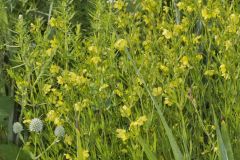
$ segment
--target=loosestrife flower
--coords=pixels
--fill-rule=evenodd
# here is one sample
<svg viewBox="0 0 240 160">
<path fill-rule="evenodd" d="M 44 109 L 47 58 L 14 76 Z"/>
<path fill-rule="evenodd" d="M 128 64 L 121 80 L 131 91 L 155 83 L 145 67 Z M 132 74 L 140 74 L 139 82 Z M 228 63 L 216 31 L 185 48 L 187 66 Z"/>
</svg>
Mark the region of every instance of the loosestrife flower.
<svg viewBox="0 0 240 160">
<path fill-rule="evenodd" d="M 131 114 L 131 108 L 126 106 L 127 105 L 125 105 L 121 107 L 120 112 L 122 117 L 129 117 Z"/>
<path fill-rule="evenodd" d="M 64 143 L 66 143 L 68 145 L 72 145 L 73 139 L 70 135 L 66 135 L 64 139 Z"/>
<path fill-rule="evenodd" d="M 13 125 L 13 131 L 16 135 L 17 134 L 23 131 L 23 127 L 21 123 L 17 122 L 16 121 Z"/>
<path fill-rule="evenodd" d="M 41 132 L 43 128 L 43 123 L 40 119 L 36 118 L 35 118 L 31 120 L 29 128 L 31 132 Z"/>
<path fill-rule="evenodd" d="M 124 39 L 120 39 L 117 41 L 116 42 L 114 45 L 115 48 L 121 51 L 123 51 L 127 46 L 127 41 Z"/>
<path fill-rule="evenodd" d="M 153 88 L 152 93 L 152 95 L 156 97 L 161 95 L 163 90 L 162 89 L 161 87 L 155 87 L 157 88 Z"/>
<path fill-rule="evenodd" d="M 124 129 L 117 129 L 116 131 L 117 133 L 117 137 L 121 139 L 122 139 L 123 143 L 124 142 L 129 138 L 127 134 L 127 131 Z"/>
<path fill-rule="evenodd" d="M 140 117 L 135 121 L 131 122 L 130 126 L 130 130 L 132 130 L 134 128 L 142 126 L 147 120 L 147 118 L 145 115 Z"/>
<path fill-rule="evenodd" d="M 206 70 L 204 73 L 204 75 L 208 76 L 212 76 L 216 73 L 215 72 L 214 70 Z"/>
</svg>

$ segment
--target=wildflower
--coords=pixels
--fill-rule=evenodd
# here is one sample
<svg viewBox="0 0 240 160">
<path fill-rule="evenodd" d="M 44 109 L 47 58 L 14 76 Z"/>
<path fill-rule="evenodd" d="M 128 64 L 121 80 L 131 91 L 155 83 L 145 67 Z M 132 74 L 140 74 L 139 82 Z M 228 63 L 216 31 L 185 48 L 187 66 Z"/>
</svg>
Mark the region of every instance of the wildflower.
<svg viewBox="0 0 240 160">
<path fill-rule="evenodd" d="M 125 129 L 118 129 L 116 130 L 117 134 L 117 137 L 121 139 L 122 139 L 123 143 L 124 142 L 129 138 Z"/>
<path fill-rule="evenodd" d="M 82 153 L 83 159 L 86 160 L 89 156 L 89 151 L 87 150 L 83 150 Z"/>
<path fill-rule="evenodd" d="M 88 49 L 90 52 L 97 53 L 97 47 L 95 46 L 89 46 Z"/>
<path fill-rule="evenodd" d="M 224 64 L 222 64 L 219 68 L 222 76 L 226 79 L 229 79 L 229 74 L 227 72 L 226 65 Z"/>
<path fill-rule="evenodd" d="M 163 33 L 162 34 L 166 39 L 170 39 L 172 36 L 172 32 L 166 29 L 163 29 Z"/>
<path fill-rule="evenodd" d="M 183 2 L 179 2 L 178 1 L 177 6 L 180 10 L 183 10 L 185 8 L 185 4 Z"/>
<path fill-rule="evenodd" d="M 43 87 L 43 91 L 45 95 L 46 94 L 49 93 L 51 89 L 51 85 L 47 84 L 46 83 Z"/>
<path fill-rule="evenodd" d="M 165 74 L 167 74 L 169 72 L 169 68 L 168 67 L 164 65 L 160 65 L 160 70 Z"/>
<path fill-rule="evenodd" d="M 55 36 L 51 41 L 50 39 L 51 48 L 56 49 L 57 48 L 59 43 L 57 39 L 56 38 Z"/>
<path fill-rule="evenodd" d="M 116 9 L 121 10 L 124 6 L 124 2 L 121 0 L 119 0 L 115 2 L 113 7 Z"/>
<path fill-rule="evenodd" d="M 127 41 L 124 39 L 119 39 L 114 45 L 115 48 L 121 51 L 123 51 L 127 46 Z"/>
<path fill-rule="evenodd" d="M 204 58 L 203 57 L 202 54 L 197 54 L 196 57 L 197 60 L 200 61 Z"/>
<path fill-rule="evenodd" d="M 37 118 L 35 118 L 31 120 L 29 128 L 31 132 L 41 132 L 43 128 L 43 124 L 41 120 Z"/>
<path fill-rule="evenodd" d="M 202 8 L 201 14 L 202 12 L 202 17 L 206 20 L 210 18 L 210 14 L 208 10 L 206 9 L 208 8 L 204 8 L 203 10 Z"/>
<path fill-rule="evenodd" d="M 67 153 L 68 154 L 64 154 L 65 158 L 68 160 L 72 160 L 72 159 L 71 155 Z"/>
<path fill-rule="evenodd" d="M 72 145 L 73 138 L 69 135 L 66 135 L 64 139 L 64 143 L 66 143 L 68 145 Z"/>
<path fill-rule="evenodd" d="M 99 56 L 95 56 L 91 58 L 91 62 L 96 65 L 100 62 L 101 62 L 101 58 Z"/>
<path fill-rule="evenodd" d="M 85 99 L 81 102 L 78 102 L 74 104 L 74 107 L 75 111 L 81 112 L 84 108 L 88 107 L 90 102 L 89 103 L 89 99 Z"/>
<path fill-rule="evenodd" d="M 132 130 L 134 128 L 142 126 L 147 120 L 147 118 L 145 115 L 140 117 L 135 121 L 131 122 L 130 126 L 130 130 Z"/>
<path fill-rule="evenodd" d="M 168 97 L 165 97 L 164 100 L 164 104 L 168 106 L 172 106 L 173 103 L 172 103 Z"/>
<path fill-rule="evenodd" d="M 204 75 L 208 76 L 212 76 L 216 73 L 215 72 L 214 70 L 206 70 L 204 73 Z"/>
<path fill-rule="evenodd" d="M 54 121 L 57 116 L 57 114 L 54 110 L 50 110 L 47 114 L 47 118 L 45 118 L 49 121 Z"/>
<path fill-rule="evenodd" d="M 59 73 L 60 67 L 56 65 L 51 65 L 50 69 L 50 73 L 55 74 Z"/>
<path fill-rule="evenodd" d="M 52 48 L 50 48 L 46 50 L 46 54 L 49 56 L 51 56 L 53 52 L 51 51 L 53 51 Z"/>
<path fill-rule="evenodd" d="M 23 131 L 23 127 L 21 123 L 17 122 L 16 121 L 13 125 L 13 131 L 16 135 L 17 134 Z"/>
<path fill-rule="evenodd" d="M 62 76 L 58 76 L 57 79 L 57 83 L 61 85 L 65 84 L 64 83 L 63 77 Z"/>
<path fill-rule="evenodd" d="M 100 86 L 99 91 L 101 91 L 110 86 L 108 84 L 104 84 Z"/>
<path fill-rule="evenodd" d="M 122 117 L 129 117 L 131 114 L 131 108 L 126 106 L 127 105 L 125 105 L 121 107 L 120 112 Z"/>
<path fill-rule="evenodd" d="M 49 22 L 49 24 L 51 27 L 55 27 L 57 24 L 57 20 L 56 19 L 52 17 Z"/>
<path fill-rule="evenodd" d="M 63 121 L 58 117 L 56 117 L 54 121 L 54 124 L 59 126 L 63 124 Z"/>
<path fill-rule="evenodd" d="M 189 66 L 189 61 L 187 56 L 183 56 L 180 61 L 181 61 L 182 65 L 185 66 Z"/>
<path fill-rule="evenodd" d="M 152 95 L 155 96 L 160 96 L 162 93 L 162 88 L 160 87 L 155 87 L 157 88 L 153 88 Z"/>
<path fill-rule="evenodd" d="M 63 126 L 58 126 L 55 128 L 54 135 L 57 137 L 64 137 L 65 133 L 65 130 Z"/>
</svg>

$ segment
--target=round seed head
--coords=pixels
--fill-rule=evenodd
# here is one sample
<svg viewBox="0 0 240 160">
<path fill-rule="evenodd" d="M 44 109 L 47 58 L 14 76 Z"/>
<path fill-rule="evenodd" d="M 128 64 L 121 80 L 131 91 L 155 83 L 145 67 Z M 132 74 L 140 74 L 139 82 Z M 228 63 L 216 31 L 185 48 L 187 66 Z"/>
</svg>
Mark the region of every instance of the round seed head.
<svg viewBox="0 0 240 160">
<path fill-rule="evenodd" d="M 19 132 L 23 131 L 23 127 L 21 123 L 17 122 L 16 121 L 13 125 L 13 132 L 16 134 L 21 133 Z"/>
<path fill-rule="evenodd" d="M 65 133 L 65 130 L 63 126 L 57 126 L 55 129 L 54 133 L 56 137 L 64 137 Z"/>
<path fill-rule="evenodd" d="M 29 128 L 31 132 L 41 132 L 43 128 L 43 123 L 40 119 L 36 118 L 35 118 L 31 120 Z"/>
</svg>

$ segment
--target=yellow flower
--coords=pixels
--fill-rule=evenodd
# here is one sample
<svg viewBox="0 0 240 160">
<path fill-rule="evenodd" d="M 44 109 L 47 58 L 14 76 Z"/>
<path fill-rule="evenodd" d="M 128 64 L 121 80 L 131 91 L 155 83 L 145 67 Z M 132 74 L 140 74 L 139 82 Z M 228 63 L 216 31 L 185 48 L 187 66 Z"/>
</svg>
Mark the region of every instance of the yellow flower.
<svg viewBox="0 0 240 160">
<path fill-rule="evenodd" d="M 63 122 L 60 118 L 56 117 L 54 120 L 54 124 L 58 126 L 62 125 L 63 123 Z"/>
<path fill-rule="evenodd" d="M 100 86 L 99 91 L 101 91 L 110 86 L 108 84 L 104 84 Z"/>
<path fill-rule="evenodd" d="M 51 56 L 53 52 L 52 53 L 52 48 L 50 48 L 46 50 L 46 54 L 49 56 Z"/>
<path fill-rule="evenodd" d="M 90 103 L 89 99 L 84 99 L 82 102 L 78 102 L 74 104 L 74 107 L 75 111 L 81 112 L 82 110 L 90 105 Z"/>
<path fill-rule="evenodd" d="M 70 154 L 64 154 L 65 158 L 68 160 L 72 160 L 72 156 L 71 158 Z"/>
<path fill-rule="evenodd" d="M 51 27 L 55 27 L 57 23 L 56 19 L 52 17 L 49 22 L 49 24 Z"/>
<path fill-rule="evenodd" d="M 163 33 L 162 34 L 166 39 L 170 39 L 172 36 L 172 32 L 166 29 L 163 29 Z"/>
<path fill-rule="evenodd" d="M 172 103 L 168 97 L 165 97 L 164 102 L 164 104 L 168 106 L 172 106 L 173 103 Z"/>
<path fill-rule="evenodd" d="M 72 145 L 73 139 L 70 135 L 65 135 L 64 142 L 65 143 L 68 145 Z"/>
<path fill-rule="evenodd" d="M 205 9 L 202 9 L 201 14 L 202 12 L 202 17 L 206 20 L 210 18 L 210 14 L 207 8 L 203 8 Z"/>
<path fill-rule="evenodd" d="M 113 7 L 119 10 L 121 10 L 124 6 L 124 2 L 121 0 L 119 0 L 115 2 Z"/>
<path fill-rule="evenodd" d="M 91 62 L 96 65 L 100 62 L 101 62 L 101 58 L 99 56 L 95 56 L 91 58 Z"/>
<path fill-rule="evenodd" d="M 203 57 L 202 54 L 197 54 L 196 57 L 197 60 L 200 61 L 204 58 Z"/>
<path fill-rule="evenodd" d="M 160 65 L 160 70 L 165 74 L 167 74 L 169 72 L 169 68 L 168 67 L 164 65 Z"/>
<path fill-rule="evenodd" d="M 127 105 L 125 105 L 121 107 L 120 112 L 122 117 L 129 117 L 131 114 L 131 108 L 126 106 Z"/>
<path fill-rule="evenodd" d="M 155 96 L 160 96 L 162 93 L 162 88 L 160 87 L 155 87 L 157 88 L 153 88 L 152 95 Z"/>
<path fill-rule="evenodd" d="M 125 51 L 124 50 L 127 46 L 127 41 L 124 39 L 119 39 L 119 41 L 118 39 L 114 45 L 115 48 L 121 51 Z"/>
<path fill-rule="evenodd" d="M 90 52 L 97 53 L 97 47 L 95 46 L 89 46 L 88 49 Z"/>
<path fill-rule="evenodd" d="M 178 2 L 177 5 L 177 7 L 181 10 L 185 8 L 185 4 L 182 2 Z"/>
<path fill-rule="evenodd" d="M 58 84 L 63 85 L 64 83 L 63 77 L 62 76 L 58 76 L 57 79 Z"/>
<path fill-rule="evenodd" d="M 57 114 L 54 110 L 50 110 L 47 114 L 47 118 L 45 118 L 49 121 L 54 121 L 57 116 Z"/>
<path fill-rule="evenodd" d="M 135 121 L 131 122 L 130 126 L 130 130 L 134 129 L 134 128 L 142 126 L 147 120 L 147 118 L 145 115 L 140 117 Z"/>
<path fill-rule="evenodd" d="M 87 150 L 83 150 L 82 155 L 83 153 L 83 159 L 86 160 L 89 156 L 89 151 Z"/>
<path fill-rule="evenodd" d="M 214 70 L 206 70 L 204 73 L 204 75 L 208 76 L 212 76 L 216 73 L 215 72 Z"/>
<path fill-rule="evenodd" d="M 226 73 L 227 69 L 226 71 L 226 66 L 227 65 L 224 64 L 220 65 L 219 69 L 220 68 L 221 73 Z"/>
<path fill-rule="evenodd" d="M 183 56 L 180 61 L 181 62 L 183 66 L 189 66 L 189 61 L 187 56 Z"/>
<path fill-rule="evenodd" d="M 49 93 L 51 89 L 51 85 L 47 84 L 46 83 L 43 87 L 43 91 L 45 95 L 46 94 Z"/>
<path fill-rule="evenodd" d="M 120 97 L 124 96 L 123 95 L 123 93 L 118 89 L 116 89 L 112 92 L 114 92 L 114 94 L 118 95 Z"/>
<path fill-rule="evenodd" d="M 117 137 L 121 139 L 122 139 L 123 143 L 124 142 L 129 138 L 125 129 L 118 129 L 116 130 L 117 134 Z"/>
<path fill-rule="evenodd" d="M 57 39 L 56 38 L 55 36 L 51 41 L 50 39 L 51 48 L 56 49 L 58 47 L 59 43 Z"/>
<path fill-rule="evenodd" d="M 22 121 L 24 122 L 22 123 L 26 124 L 31 122 L 31 120 L 30 119 L 26 119 Z"/>
<path fill-rule="evenodd" d="M 59 73 L 60 67 L 56 65 L 51 65 L 50 69 L 50 73 L 55 74 Z"/>
<path fill-rule="evenodd" d="M 228 73 L 227 72 L 226 65 L 224 64 L 222 64 L 219 68 L 222 76 L 226 79 L 229 79 L 230 78 Z"/>
</svg>

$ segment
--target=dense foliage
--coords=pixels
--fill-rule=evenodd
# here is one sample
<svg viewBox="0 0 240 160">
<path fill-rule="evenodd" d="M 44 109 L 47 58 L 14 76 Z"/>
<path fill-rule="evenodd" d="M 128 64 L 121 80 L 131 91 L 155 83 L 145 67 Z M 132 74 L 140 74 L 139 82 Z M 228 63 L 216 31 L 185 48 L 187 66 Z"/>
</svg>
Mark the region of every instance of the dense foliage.
<svg viewBox="0 0 240 160">
<path fill-rule="evenodd" d="M 2 80 L 8 86 L 2 94 L 14 96 L 18 116 L 13 128 L 19 146 L 34 159 L 72 159 L 76 160 L 93 159 L 113 159 L 134 160 L 145 159 L 156 160 L 169 159 L 184 160 L 197 159 L 201 160 L 218 159 L 240 159 L 240 85 L 239 81 L 240 63 L 239 45 L 240 41 L 240 9 L 238 1 L 212 0 L 182 0 L 178 1 L 158 0 L 92 0 L 88 1 L 62 0 L 30 1 L 26 0 L 12 1 L 3 0 L 1 6 L 1 27 L 0 57 Z"/>
</svg>

